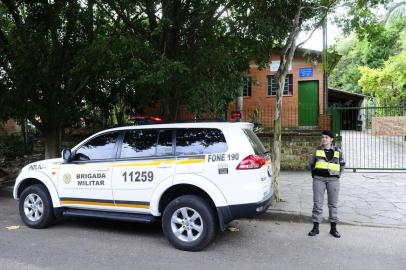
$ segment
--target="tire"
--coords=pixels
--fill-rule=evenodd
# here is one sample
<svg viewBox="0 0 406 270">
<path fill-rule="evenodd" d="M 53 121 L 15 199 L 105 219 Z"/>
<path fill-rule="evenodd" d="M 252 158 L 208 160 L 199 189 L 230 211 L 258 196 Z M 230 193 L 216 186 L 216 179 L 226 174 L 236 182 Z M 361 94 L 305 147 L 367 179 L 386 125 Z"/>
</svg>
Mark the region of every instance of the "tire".
<svg viewBox="0 0 406 270">
<path fill-rule="evenodd" d="M 44 228 L 48 226 L 53 222 L 55 218 L 53 210 L 52 201 L 49 194 L 44 185 L 39 184 L 35 184 L 26 188 L 22 193 L 19 200 L 19 208 L 20 216 L 24 224 L 31 228 L 35 228 L 37 229 Z"/>
<path fill-rule="evenodd" d="M 180 250 L 191 251 L 198 251 L 203 249 L 213 241 L 215 235 L 217 224 L 214 212 L 209 203 L 202 198 L 194 195 L 185 195 L 176 198 L 169 203 L 163 212 L 162 223 L 162 227 L 164 234 L 172 245 Z"/>
</svg>

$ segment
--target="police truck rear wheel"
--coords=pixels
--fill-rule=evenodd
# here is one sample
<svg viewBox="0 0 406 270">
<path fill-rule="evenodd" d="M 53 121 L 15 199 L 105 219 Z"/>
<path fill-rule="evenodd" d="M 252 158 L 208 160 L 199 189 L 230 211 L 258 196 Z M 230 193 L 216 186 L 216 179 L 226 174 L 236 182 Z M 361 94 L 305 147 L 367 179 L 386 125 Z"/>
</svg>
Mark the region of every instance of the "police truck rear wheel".
<svg viewBox="0 0 406 270">
<path fill-rule="evenodd" d="M 54 219 L 53 208 L 51 199 L 46 189 L 43 185 L 33 185 L 26 188 L 22 193 L 19 200 L 19 209 L 21 218 L 25 225 L 32 228 L 44 228 L 50 225 Z"/>
<path fill-rule="evenodd" d="M 196 251 L 201 250 L 211 243 L 215 235 L 216 229 L 216 221 L 213 209 L 210 206 L 208 202 L 198 196 L 190 195 L 185 195 L 177 198 L 170 202 L 168 206 L 165 208 L 162 219 L 162 226 L 164 234 L 172 245 L 179 249 L 189 251 Z"/>
</svg>

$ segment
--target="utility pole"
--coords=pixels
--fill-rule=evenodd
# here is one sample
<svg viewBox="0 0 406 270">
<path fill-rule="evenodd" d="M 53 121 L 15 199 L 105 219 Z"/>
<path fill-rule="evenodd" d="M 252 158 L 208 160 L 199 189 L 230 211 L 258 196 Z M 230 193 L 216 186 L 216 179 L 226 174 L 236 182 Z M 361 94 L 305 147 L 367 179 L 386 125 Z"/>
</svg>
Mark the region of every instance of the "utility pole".
<svg viewBox="0 0 406 270">
<path fill-rule="evenodd" d="M 236 111 L 240 112 L 242 117 L 243 111 L 243 92 L 244 86 L 241 86 L 239 89 L 240 94 L 237 98 L 236 107 Z M 237 122 L 240 122 L 241 120 L 241 118 L 237 119 Z M 245 81 L 244 82 L 245 84 Z"/>
<path fill-rule="evenodd" d="M 328 62 L 327 55 L 327 45 L 328 47 L 327 40 L 327 16 L 326 16 L 323 23 L 323 52 L 322 56 L 323 66 L 323 82 L 324 102 L 324 114 L 328 113 L 327 112 L 328 104 L 328 83 L 327 64 L 327 60 Z"/>
</svg>

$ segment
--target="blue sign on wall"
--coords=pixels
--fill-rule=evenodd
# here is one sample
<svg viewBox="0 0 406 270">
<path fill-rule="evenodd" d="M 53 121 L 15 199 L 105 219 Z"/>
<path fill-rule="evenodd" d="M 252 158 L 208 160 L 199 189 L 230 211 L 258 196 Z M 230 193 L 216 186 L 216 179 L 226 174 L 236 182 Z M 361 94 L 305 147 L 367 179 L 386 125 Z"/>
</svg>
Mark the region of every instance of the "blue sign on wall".
<svg viewBox="0 0 406 270">
<path fill-rule="evenodd" d="M 299 68 L 299 77 L 313 77 L 313 67 L 302 67 L 304 68 Z"/>
</svg>

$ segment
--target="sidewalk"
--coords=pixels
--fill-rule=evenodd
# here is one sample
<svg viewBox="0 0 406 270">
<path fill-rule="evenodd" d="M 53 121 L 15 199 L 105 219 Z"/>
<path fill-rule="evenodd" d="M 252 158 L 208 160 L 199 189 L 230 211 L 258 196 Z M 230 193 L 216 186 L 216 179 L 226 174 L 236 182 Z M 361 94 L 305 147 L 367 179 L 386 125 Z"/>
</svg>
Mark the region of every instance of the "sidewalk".
<svg viewBox="0 0 406 270">
<path fill-rule="evenodd" d="M 340 222 L 349 224 L 375 226 L 398 227 L 406 228 L 406 173 L 366 173 L 360 172 L 354 173 L 346 170 L 341 178 L 341 183 L 339 201 L 339 214 Z M 268 210 L 267 218 L 275 220 L 283 220 L 303 222 L 311 222 L 311 216 L 313 201 L 312 196 L 312 179 L 309 172 L 301 172 L 281 171 L 280 185 L 282 202 L 274 205 Z M 325 195 L 323 215 L 328 223 L 328 214 L 327 199 Z"/>
<path fill-rule="evenodd" d="M 360 172 L 354 173 L 345 171 L 341 179 L 341 183 L 338 209 L 339 213 L 340 223 L 369 226 L 399 227 L 406 228 L 406 173 L 364 173 Z M 282 171 L 280 181 L 282 202 L 271 206 L 267 213 L 259 217 L 276 221 L 311 222 L 311 215 L 313 203 L 312 194 L 312 179 L 310 173 L 305 171 L 300 172 L 286 171 Z M 327 223 L 328 217 L 327 199 L 325 195 L 323 215 Z M 12 187 L 3 188 L 3 193 L 11 197 Z"/>
</svg>

